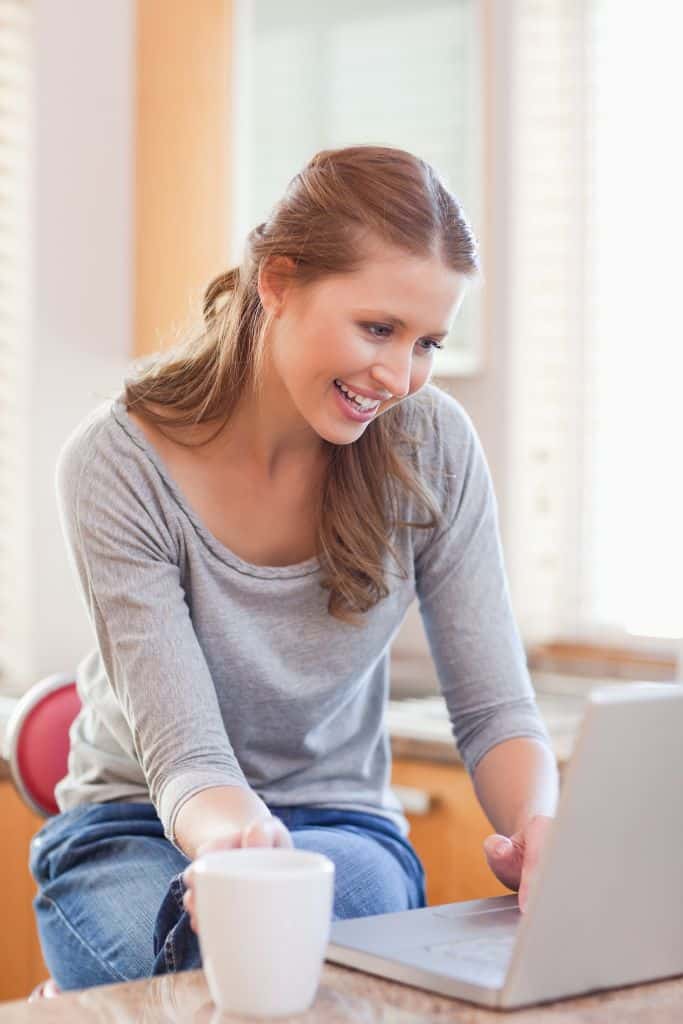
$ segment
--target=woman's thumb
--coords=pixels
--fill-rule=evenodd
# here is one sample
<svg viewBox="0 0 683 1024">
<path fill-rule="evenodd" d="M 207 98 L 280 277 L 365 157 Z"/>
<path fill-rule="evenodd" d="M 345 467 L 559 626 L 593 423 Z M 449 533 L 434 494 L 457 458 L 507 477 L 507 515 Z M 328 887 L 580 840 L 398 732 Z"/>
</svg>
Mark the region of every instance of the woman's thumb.
<svg viewBox="0 0 683 1024">
<path fill-rule="evenodd" d="M 486 838 L 484 842 L 484 847 L 487 854 L 492 857 L 498 859 L 510 856 L 514 849 L 513 843 L 505 836 L 498 834 L 494 834 Z"/>
</svg>

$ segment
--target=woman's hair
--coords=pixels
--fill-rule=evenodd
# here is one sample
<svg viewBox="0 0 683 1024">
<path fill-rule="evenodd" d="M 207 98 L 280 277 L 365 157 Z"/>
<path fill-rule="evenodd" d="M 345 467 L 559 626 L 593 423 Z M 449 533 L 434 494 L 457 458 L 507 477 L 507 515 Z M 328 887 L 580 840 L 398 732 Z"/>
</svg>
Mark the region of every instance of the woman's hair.
<svg viewBox="0 0 683 1024">
<path fill-rule="evenodd" d="M 125 403 L 157 427 L 190 427 L 200 423 L 219 423 L 216 431 L 199 445 L 214 439 L 225 426 L 243 393 L 258 394 L 264 357 L 264 340 L 273 317 L 263 309 L 257 287 L 259 270 L 267 261 L 270 274 L 284 276 L 289 286 L 302 288 L 333 274 L 351 273 L 361 268 L 366 257 L 366 242 L 388 243 L 419 259 L 440 255 L 446 266 L 470 278 L 479 274 L 476 241 L 455 197 L 428 163 L 402 149 L 365 145 L 318 152 L 289 183 L 284 195 L 271 211 L 268 220 L 248 232 L 242 263 L 211 281 L 204 296 L 203 317 L 181 343 L 138 362 L 136 370 L 125 382 Z M 385 556 L 388 551 L 406 574 L 391 540 L 398 526 L 431 530 L 444 521 L 436 497 L 420 474 L 414 454 L 422 439 L 405 431 L 409 414 L 426 410 L 415 394 L 371 421 L 355 443 L 337 445 L 324 441 L 330 457 L 317 506 L 318 554 L 322 572 L 321 586 L 329 590 L 328 613 L 344 621 L 359 625 L 358 614 L 365 612 L 390 593 L 385 581 Z M 414 497 L 430 516 L 426 523 L 400 520 L 400 492 Z M 166 407 L 163 415 L 148 407 L 148 401 Z"/>
</svg>

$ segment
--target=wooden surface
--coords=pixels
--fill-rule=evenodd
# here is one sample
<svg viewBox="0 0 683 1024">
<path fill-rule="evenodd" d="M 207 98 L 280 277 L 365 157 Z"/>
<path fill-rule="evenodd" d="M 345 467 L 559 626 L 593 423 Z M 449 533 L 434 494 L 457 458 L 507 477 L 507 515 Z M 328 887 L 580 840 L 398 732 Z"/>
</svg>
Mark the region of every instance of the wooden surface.
<svg viewBox="0 0 683 1024">
<path fill-rule="evenodd" d="M 137 62 L 135 194 L 135 357 L 168 346 L 173 328 L 183 324 L 212 278 L 229 268 L 231 171 L 230 136 L 232 0 L 201 0 L 200 4 L 180 0 L 137 0 Z"/>
<path fill-rule="evenodd" d="M 19 798 L 10 781 L 1 781 L 0 787 L 0 876 L 3 881 L 3 901 L 2 924 L 0 928 L 0 1001 L 16 999 L 29 993 L 36 984 L 49 975 L 43 962 L 34 921 L 32 902 L 37 888 L 30 874 L 28 863 L 30 839 L 41 826 L 44 820 L 30 811 Z"/>
</svg>

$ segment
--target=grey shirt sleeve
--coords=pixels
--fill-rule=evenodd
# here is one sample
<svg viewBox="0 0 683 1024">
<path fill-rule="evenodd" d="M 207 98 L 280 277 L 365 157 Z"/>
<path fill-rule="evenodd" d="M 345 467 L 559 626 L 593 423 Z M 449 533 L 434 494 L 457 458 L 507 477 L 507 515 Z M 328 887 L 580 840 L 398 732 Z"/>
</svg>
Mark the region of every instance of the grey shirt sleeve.
<svg viewBox="0 0 683 1024">
<path fill-rule="evenodd" d="M 523 645 L 512 610 L 499 530 L 497 504 L 485 453 L 471 420 L 459 402 L 443 393 L 435 426 L 440 436 L 436 473 L 444 503 L 447 525 L 431 537 L 415 558 L 416 587 L 422 619 L 460 755 L 470 775 L 490 748 L 504 740 L 519 736 L 535 737 L 550 746 L 549 735 L 537 708 Z"/>
<path fill-rule="evenodd" d="M 222 719 L 214 684 L 192 623 L 181 580 L 172 530 L 149 511 L 156 504 L 150 482 L 134 458 L 97 444 L 88 434 L 70 438 L 59 454 L 55 475 L 59 516 L 70 562 L 76 570 L 88 614 L 94 627 L 109 681 L 131 731 L 135 752 L 145 776 L 151 798 L 170 841 L 175 843 L 175 820 L 180 807 L 195 792 L 216 785 L 249 785 L 235 756 Z"/>
</svg>

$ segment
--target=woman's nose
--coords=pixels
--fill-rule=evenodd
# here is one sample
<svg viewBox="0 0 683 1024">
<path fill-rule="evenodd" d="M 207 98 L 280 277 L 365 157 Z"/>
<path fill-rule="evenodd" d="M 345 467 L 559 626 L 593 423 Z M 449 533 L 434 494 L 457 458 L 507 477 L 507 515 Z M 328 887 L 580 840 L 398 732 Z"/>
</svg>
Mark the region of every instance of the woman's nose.
<svg viewBox="0 0 683 1024">
<path fill-rule="evenodd" d="M 380 365 L 375 367 L 373 371 L 373 376 L 378 385 L 390 392 L 393 397 L 401 398 L 406 396 L 410 389 L 412 361 L 396 359 L 392 363 L 385 361 Z"/>
</svg>

